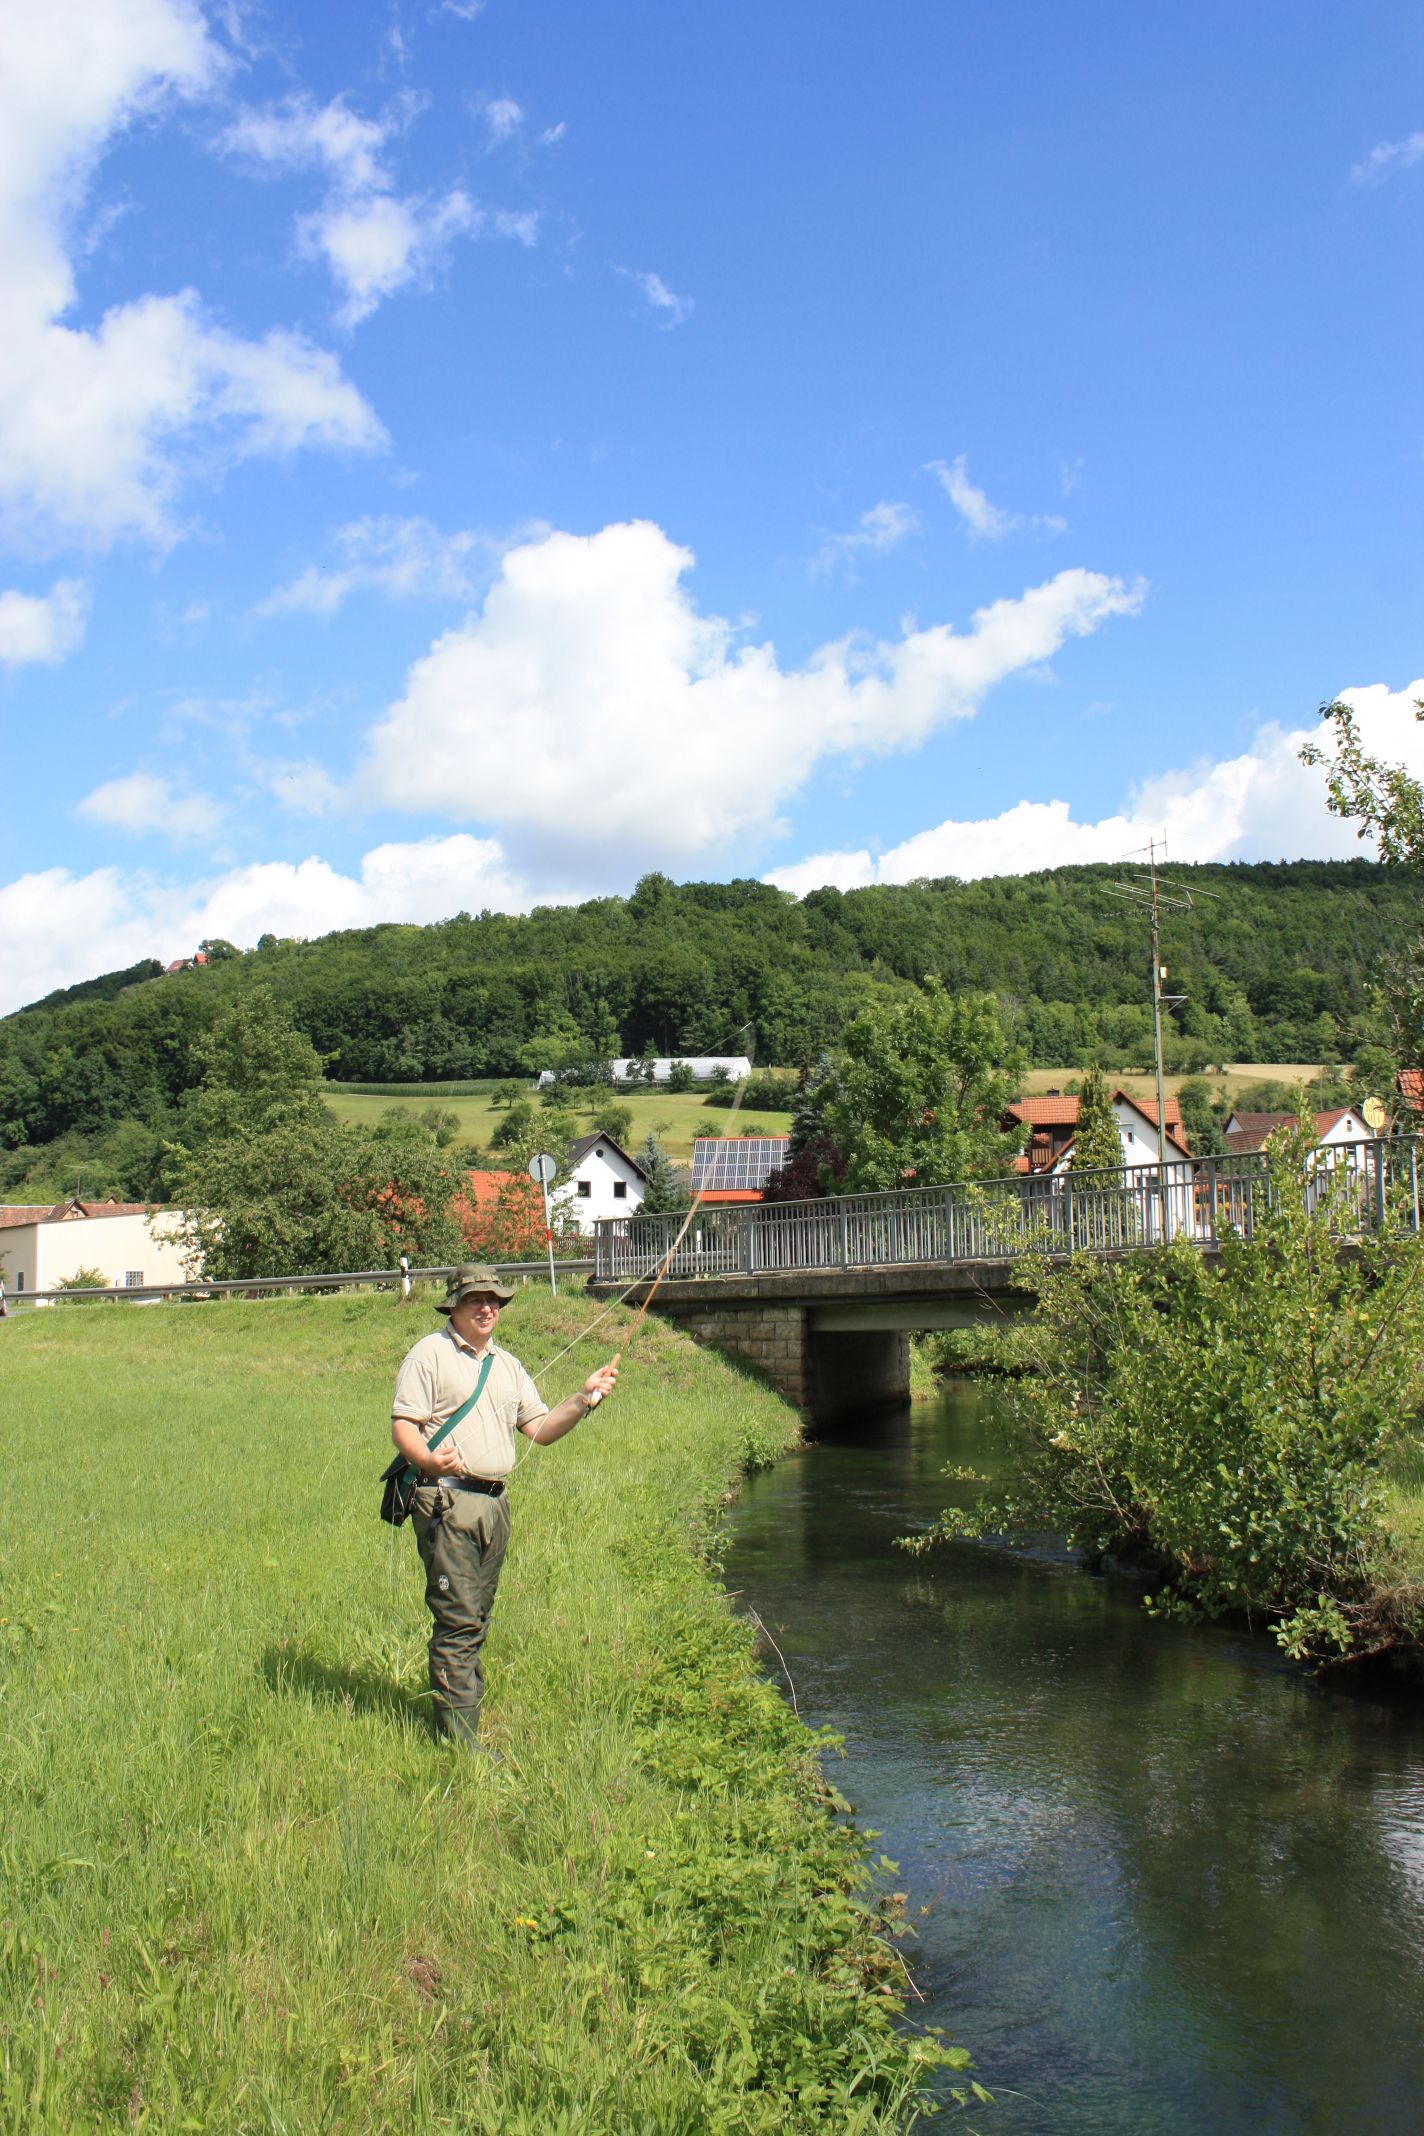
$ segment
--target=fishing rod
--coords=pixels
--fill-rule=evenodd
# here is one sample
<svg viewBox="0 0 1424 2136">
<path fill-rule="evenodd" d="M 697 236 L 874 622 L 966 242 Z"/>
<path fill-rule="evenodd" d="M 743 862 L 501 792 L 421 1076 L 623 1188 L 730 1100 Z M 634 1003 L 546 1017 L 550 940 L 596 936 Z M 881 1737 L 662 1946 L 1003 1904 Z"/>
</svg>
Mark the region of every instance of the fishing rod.
<svg viewBox="0 0 1424 2136">
<path fill-rule="evenodd" d="M 656 1267 L 650 1287 L 640 1305 L 628 1335 L 610 1362 L 616 1368 L 620 1367 L 640 1330 L 656 1295 L 709 1190 L 706 1186 L 695 1193 L 681 1225 Z M 649 1271 L 640 1274 L 566 1345 L 533 1376 L 537 1382 L 582 1342 L 648 1280 Z M 729 1130 L 740 1111 L 750 1080 L 750 1076 L 736 1088 L 728 1117 Z M 516 1453 L 514 1468 L 518 1467 L 535 1445 L 543 1444 L 538 1439 L 526 1437 L 524 1448 Z M 754 1026 L 747 1022 L 733 1037 L 752 1031 Z M 747 1059 L 752 1062 L 753 1054 L 750 1046 Z"/>
</svg>

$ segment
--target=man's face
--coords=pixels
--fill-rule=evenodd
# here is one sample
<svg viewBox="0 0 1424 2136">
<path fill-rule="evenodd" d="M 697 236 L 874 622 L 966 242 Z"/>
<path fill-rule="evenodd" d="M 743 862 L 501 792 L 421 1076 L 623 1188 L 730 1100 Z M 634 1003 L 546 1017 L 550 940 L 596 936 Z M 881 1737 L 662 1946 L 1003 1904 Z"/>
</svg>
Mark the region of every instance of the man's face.
<svg viewBox="0 0 1424 2136">
<path fill-rule="evenodd" d="M 469 1293 L 450 1313 L 450 1322 L 460 1336 L 478 1349 L 490 1338 L 497 1323 L 502 1302 L 490 1293 Z"/>
</svg>

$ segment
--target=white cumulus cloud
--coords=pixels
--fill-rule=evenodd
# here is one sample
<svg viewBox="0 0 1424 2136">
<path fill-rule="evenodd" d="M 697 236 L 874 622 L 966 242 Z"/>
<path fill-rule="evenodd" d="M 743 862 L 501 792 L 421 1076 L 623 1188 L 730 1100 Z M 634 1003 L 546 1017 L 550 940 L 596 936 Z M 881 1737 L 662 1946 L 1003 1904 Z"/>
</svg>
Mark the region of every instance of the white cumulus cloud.
<svg viewBox="0 0 1424 2136">
<path fill-rule="evenodd" d="M 528 246 L 537 240 L 537 216 L 531 211 L 486 210 L 457 187 L 442 195 L 399 194 L 389 164 L 389 149 L 417 108 L 404 98 L 382 119 L 361 118 L 341 97 L 321 107 L 307 96 L 296 96 L 277 106 L 244 111 L 220 136 L 220 147 L 260 164 L 286 170 L 319 169 L 328 181 L 322 206 L 297 218 L 297 245 L 307 256 L 323 260 L 344 296 L 337 317 L 349 328 L 370 315 L 380 303 L 407 285 L 425 285 L 458 237 L 477 236 L 512 238 Z"/>
<path fill-rule="evenodd" d="M 812 563 L 812 570 L 823 571 L 839 566 L 853 572 L 856 561 L 862 556 L 888 553 L 918 528 L 918 518 L 912 508 L 903 502 L 881 501 L 861 514 L 858 524 L 850 531 L 828 534 Z"/>
<path fill-rule="evenodd" d="M 334 536 L 340 559 L 330 567 L 310 566 L 259 603 L 258 614 L 270 616 L 301 612 L 329 619 L 353 592 L 372 589 L 391 599 L 465 600 L 473 596 L 478 576 L 471 565 L 492 562 L 497 548 L 489 538 L 465 529 L 446 536 L 426 518 L 370 515 L 339 528 Z"/>
<path fill-rule="evenodd" d="M 1027 525 L 1042 533 L 1057 534 L 1066 531 L 1066 522 L 1061 516 L 1040 514 L 1028 519 L 1022 513 L 1004 510 L 991 502 L 986 493 L 971 481 L 968 474 L 966 456 L 960 455 L 951 464 L 938 459 L 927 464 L 927 472 L 933 473 L 974 539 L 996 541 Z"/>
<path fill-rule="evenodd" d="M 0 938 L 6 945 L 0 991 L 0 1016 L 58 987 L 153 956 L 165 962 L 190 953 L 205 937 L 222 937 L 251 948 L 262 933 L 307 936 L 387 922 L 429 923 L 463 910 L 523 911 L 536 901 L 529 885 L 510 869 L 497 842 L 456 834 L 414 842 L 385 844 L 365 854 L 355 875 L 343 873 L 315 855 L 298 863 L 264 862 L 238 868 L 205 882 L 182 884 L 108 865 L 79 875 L 60 867 L 30 873 L 0 887 Z"/>
<path fill-rule="evenodd" d="M 512 138 L 522 127 L 525 114 L 518 102 L 507 96 L 488 99 L 483 105 L 482 112 L 488 131 L 491 146 L 498 146 Z"/>
<path fill-rule="evenodd" d="M 160 834 L 179 841 L 212 835 L 222 821 L 222 809 L 205 795 L 176 788 L 164 777 L 139 771 L 102 783 L 79 801 L 76 812 L 95 822 L 133 834 Z"/>
<path fill-rule="evenodd" d="M 984 491 L 973 484 L 968 476 L 966 456 L 960 455 L 952 464 L 936 460 L 928 463 L 929 471 L 934 473 L 972 535 L 977 538 L 997 541 L 1022 524 L 1021 515 L 1003 510 L 992 504 Z"/>
<path fill-rule="evenodd" d="M 827 883 L 843 889 L 949 875 L 964 879 L 1093 862 L 1114 862 L 1165 835 L 1170 858 L 1181 862 L 1344 857 L 1362 850 L 1353 827 L 1327 814 L 1324 772 L 1299 763 L 1302 744 L 1318 737 L 1315 729 L 1284 730 L 1272 723 L 1259 729 L 1249 750 L 1233 758 L 1155 774 L 1130 791 L 1119 810 L 1094 822 L 1077 820 L 1067 800 L 1022 801 L 993 818 L 947 820 L 875 855 L 867 848 L 824 852 L 770 871 L 766 879 L 800 896 Z M 1414 716 L 1414 702 L 1424 696 L 1423 679 L 1395 692 L 1382 684 L 1341 691 L 1341 697 L 1353 705 L 1366 749 L 1424 778 L 1424 730 Z"/>
<path fill-rule="evenodd" d="M 29 663 L 56 665 L 76 649 L 83 640 L 88 612 L 88 593 L 83 581 L 61 579 L 43 596 L 28 595 L 15 590 L 0 591 L 0 663 L 10 668 Z"/>
<path fill-rule="evenodd" d="M 993 685 L 1142 604 L 1143 589 L 1078 568 L 978 611 L 962 633 L 941 623 L 884 643 L 850 637 L 822 646 L 801 668 L 783 670 L 772 645 L 746 643 L 723 617 L 700 615 L 682 583 L 694 559 L 654 524 L 614 524 L 587 538 L 557 531 L 509 550 L 480 612 L 440 638 L 408 673 L 405 694 L 373 728 L 357 788 L 388 806 L 507 826 L 546 857 L 618 854 L 623 864 L 671 861 L 775 828 L 781 808 L 825 756 L 910 749 L 948 720 L 970 716 Z"/>
<path fill-rule="evenodd" d="M 1424 132 L 1416 132 L 1397 141 L 1378 143 L 1351 171 L 1352 182 L 1359 184 L 1374 184 L 1395 173 L 1410 168 L 1424 160 Z"/>
<path fill-rule="evenodd" d="M 636 285 L 660 327 L 670 329 L 685 323 L 692 316 L 695 306 L 692 297 L 675 294 L 656 272 L 618 268 L 617 273 Z"/>
<path fill-rule="evenodd" d="M 76 219 L 105 148 L 120 132 L 176 100 L 206 95 L 221 81 L 228 64 L 190 0 L 58 0 L 42 9 L 12 10 L 0 71 L 0 252 L 6 291 L 6 329 L 0 340 L 0 520 L 10 533 L 42 546 L 77 540 L 101 545 L 131 534 L 164 544 L 176 538 L 175 501 L 196 447 L 210 461 L 309 445 L 369 448 L 381 442 L 381 426 L 330 355 L 291 333 L 246 340 L 215 325 L 194 290 L 144 295 L 110 308 L 92 331 L 63 323 L 75 297 Z"/>
</svg>

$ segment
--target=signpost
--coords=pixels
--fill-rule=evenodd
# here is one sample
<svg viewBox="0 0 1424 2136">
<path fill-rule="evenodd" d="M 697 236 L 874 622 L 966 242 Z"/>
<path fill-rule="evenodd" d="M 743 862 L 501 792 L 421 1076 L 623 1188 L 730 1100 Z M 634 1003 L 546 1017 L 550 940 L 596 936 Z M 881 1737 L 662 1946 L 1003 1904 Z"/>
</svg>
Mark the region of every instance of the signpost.
<svg viewBox="0 0 1424 2136">
<path fill-rule="evenodd" d="M 556 1174 L 557 1167 L 555 1159 L 545 1152 L 532 1157 L 528 1167 L 529 1177 L 542 1187 L 551 1294 L 556 1295 L 557 1291 L 551 1217 L 550 1186 Z"/>
</svg>

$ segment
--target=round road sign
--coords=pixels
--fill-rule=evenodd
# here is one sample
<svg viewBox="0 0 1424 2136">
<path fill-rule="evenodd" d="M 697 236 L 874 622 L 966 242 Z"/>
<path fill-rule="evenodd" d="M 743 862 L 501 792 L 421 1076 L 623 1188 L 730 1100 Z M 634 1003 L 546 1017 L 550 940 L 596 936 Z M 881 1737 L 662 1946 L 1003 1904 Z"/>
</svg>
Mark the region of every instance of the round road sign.
<svg viewBox="0 0 1424 2136">
<path fill-rule="evenodd" d="M 557 1167 L 555 1158 L 546 1153 L 542 1153 L 533 1157 L 528 1166 L 529 1177 L 537 1183 L 546 1186 L 552 1182 L 556 1174 Z"/>
</svg>

